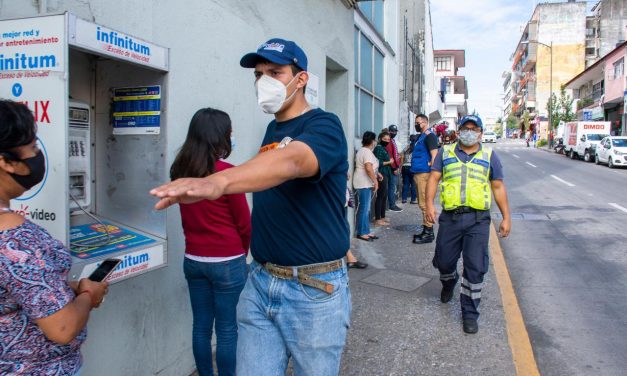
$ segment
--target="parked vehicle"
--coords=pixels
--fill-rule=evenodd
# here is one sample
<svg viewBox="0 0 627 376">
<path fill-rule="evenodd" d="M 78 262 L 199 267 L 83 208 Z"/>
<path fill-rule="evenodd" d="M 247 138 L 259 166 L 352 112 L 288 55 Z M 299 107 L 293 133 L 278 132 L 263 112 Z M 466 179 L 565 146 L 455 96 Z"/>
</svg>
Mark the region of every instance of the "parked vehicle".
<svg viewBox="0 0 627 376">
<path fill-rule="evenodd" d="M 495 133 L 493 132 L 487 131 L 489 132 L 485 132 L 482 137 L 482 142 L 485 143 L 491 142 L 492 143 L 496 143 L 497 137 Z"/>
<path fill-rule="evenodd" d="M 595 164 L 607 163 L 609 168 L 613 168 L 619 166 L 627 166 L 627 136 L 608 136 L 603 139 L 597 147 L 595 153 Z"/>
<path fill-rule="evenodd" d="M 555 152 L 559 154 L 563 154 L 564 152 L 564 147 L 563 138 L 560 138 L 556 139 L 556 142 L 553 148 Z"/>
<path fill-rule="evenodd" d="M 579 121 L 566 123 L 564 129 L 564 153 L 568 155 L 571 159 L 582 158 L 588 162 L 593 161 L 594 155 L 593 145 L 598 145 L 604 137 L 609 136 L 611 123 L 609 122 Z"/>
</svg>

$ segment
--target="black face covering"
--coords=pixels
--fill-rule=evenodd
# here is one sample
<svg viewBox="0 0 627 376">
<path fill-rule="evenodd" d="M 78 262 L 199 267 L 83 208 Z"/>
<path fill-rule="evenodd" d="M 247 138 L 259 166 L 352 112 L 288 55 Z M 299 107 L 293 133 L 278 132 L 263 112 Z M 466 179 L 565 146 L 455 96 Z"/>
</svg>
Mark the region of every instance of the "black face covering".
<svg viewBox="0 0 627 376">
<path fill-rule="evenodd" d="M 379 143 L 382 147 L 386 147 L 389 143 L 389 142 L 384 141 L 380 141 Z"/>
<path fill-rule="evenodd" d="M 20 185 L 27 190 L 31 189 L 33 187 L 42 181 L 45 175 L 45 159 L 41 150 L 39 150 L 35 156 L 20 160 L 24 163 L 29 167 L 30 171 L 29 175 L 20 175 L 13 173 L 8 174 Z"/>
<path fill-rule="evenodd" d="M 397 133 L 390 133 L 390 137 L 393 139 L 396 137 Z"/>
</svg>

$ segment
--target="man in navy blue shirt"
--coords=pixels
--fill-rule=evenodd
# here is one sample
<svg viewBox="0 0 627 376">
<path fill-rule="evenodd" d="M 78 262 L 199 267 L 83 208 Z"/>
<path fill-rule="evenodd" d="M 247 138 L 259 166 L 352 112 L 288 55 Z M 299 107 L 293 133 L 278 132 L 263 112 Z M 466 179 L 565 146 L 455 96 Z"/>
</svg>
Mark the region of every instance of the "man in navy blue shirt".
<svg viewBox="0 0 627 376">
<path fill-rule="evenodd" d="M 240 66 L 254 69 L 256 94 L 259 105 L 264 112 L 274 114 L 275 118 L 268 126 L 258 155 L 242 165 L 199 179 L 180 179 L 150 191 L 161 199 L 155 206 L 159 210 L 179 202 L 186 203 L 204 199 L 216 199 L 225 194 L 253 192 L 252 231 L 251 251 L 253 258 L 249 278 L 240 297 L 237 314 L 239 334 L 236 366 L 238 375 L 267 375 L 284 374 L 290 357 L 292 357 L 295 374 L 337 375 L 350 318 L 350 295 L 346 265 L 343 257 L 349 248 L 349 228 L 344 208 L 348 159 L 348 147 L 340 121 L 337 116 L 319 109 L 311 109 L 303 95 L 308 79 L 306 55 L 296 43 L 278 38 L 267 41 L 254 52 L 241 57 Z"/>
</svg>

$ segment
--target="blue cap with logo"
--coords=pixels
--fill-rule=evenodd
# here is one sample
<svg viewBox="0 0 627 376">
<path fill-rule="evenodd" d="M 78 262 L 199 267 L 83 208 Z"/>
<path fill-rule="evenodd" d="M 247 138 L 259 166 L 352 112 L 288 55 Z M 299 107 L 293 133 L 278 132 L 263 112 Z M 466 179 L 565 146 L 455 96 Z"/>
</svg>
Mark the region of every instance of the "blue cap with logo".
<svg viewBox="0 0 627 376">
<path fill-rule="evenodd" d="M 283 65 L 288 65 L 293 64 L 306 71 L 307 69 L 307 58 L 305 53 L 295 42 L 278 38 L 273 38 L 261 45 L 256 52 L 249 53 L 243 56 L 240 61 L 240 65 L 245 68 L 254 68 L 261 58 L 276 64 Z"/>
<path fill-rule="evenodd" d="M 465 123 L 470 122 L 474 123 L 475 125 L 483 130 L 483 126 L 482 121 L 480 117 L 475 115 L 467 115 L 463 117 L 462 117 L 458 123 L 460 127 L 464 125 Z"/>
</svg>

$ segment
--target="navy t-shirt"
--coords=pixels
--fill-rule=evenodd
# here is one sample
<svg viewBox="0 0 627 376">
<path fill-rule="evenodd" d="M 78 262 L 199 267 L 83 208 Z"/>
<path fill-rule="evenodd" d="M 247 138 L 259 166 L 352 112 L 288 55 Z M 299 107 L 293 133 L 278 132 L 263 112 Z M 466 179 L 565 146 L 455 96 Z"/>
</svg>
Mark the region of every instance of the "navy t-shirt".
<svg viewBox="0 0 627 376">
<path fill-rule="evenodd" d="M 337 116 L 319 109 L 313 109 L 293 119 L 283 122 L 272 121 L 267 129 L 260 152 L 264 152 L 276 148 L 287 137 L 306 144 L 313 150 L 319 164 L 319 174 L 311 178 L 291 180 L 273 188 L 253 194 L 251 254 L 256 261 L 262 263 L 268 262 L 285 266 L 297 266 L 332 261 L 344 257 L 349 248 L 349 228 L 345 208 L 348 165 L 348 149 L 341 123 Z"/>
<path fill-rule="evenodd" d="M 502 163 L 494 150 L 492 151 L 490 159 L 490 163 L 489 180 L 503 180 L 504 178 Z M 457 157 L 464 163 L 469 162 L 474 156 L 477 152 L 483 148 L 480 144 L 480 148 L 475 153 L 467 154 L 462 150 L 458 143 L 456 144 L 454 151 Z M 432 166 L 432 171 L 442 172 L 443 168 L 443 152 L 444 148 L 440 148 Z"/>
</svg>

